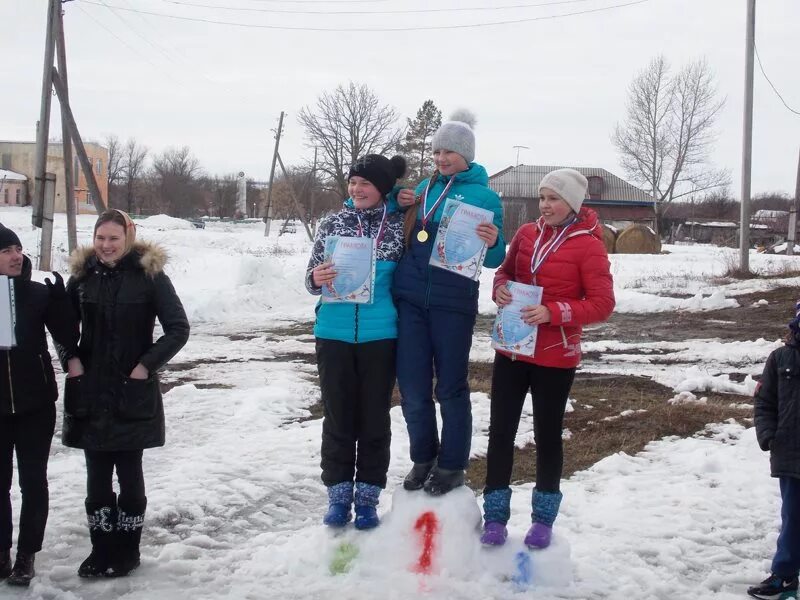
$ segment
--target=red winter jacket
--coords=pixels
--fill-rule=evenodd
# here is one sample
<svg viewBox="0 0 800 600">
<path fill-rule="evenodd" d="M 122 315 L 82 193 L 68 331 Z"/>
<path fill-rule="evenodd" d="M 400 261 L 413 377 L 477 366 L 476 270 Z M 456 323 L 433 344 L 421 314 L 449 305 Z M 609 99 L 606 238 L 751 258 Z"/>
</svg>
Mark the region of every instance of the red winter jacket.
<svg viewBox="0 0 800 600">
<path fill-rule="evenodd" d="M 570 368 L 578 365 L 581 357 L 580 339 L 583 325 L 606 320 L 612 313 L 615 303 L 610 265 L 605 247 L 601 239 L 601 231 L 596 212 L 584 207 L 580 212 L 577 220 L 570 226 L 561 245 L 547 257 L 534 279 L 531 273 L 531 261 L 537 238 L 542 234 L 542 245 L 559 233 L 561 228 L 548 226 L 541 220 L 523 225 L 515 234 L 504 262 L 496 272 L 493 287 L 493 298 L 498 287 L 510 281 L 543 286 L 542 302 L 551 312 L 551 323 L 539 326 L 534 357 L 501 353 L 516 359 L 547 367 Z"/>
</svg>

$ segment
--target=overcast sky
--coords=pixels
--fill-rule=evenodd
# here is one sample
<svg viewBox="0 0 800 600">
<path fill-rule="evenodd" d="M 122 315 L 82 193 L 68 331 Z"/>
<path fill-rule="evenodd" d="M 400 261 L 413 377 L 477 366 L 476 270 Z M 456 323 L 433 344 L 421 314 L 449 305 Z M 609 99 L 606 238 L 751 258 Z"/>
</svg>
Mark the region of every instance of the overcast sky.
<svg viewBox="0 0 800 600">
<path fill-rule="evenodd" d="M 516 162 L 515 145 L 529 146 L 518 154 L 521 163 L 603 167 L 624 177 L 609 135 L 623 117 L 629 80 L 660 52 L 676 67 L 704 56 L 716 75 L 720 94 L 728 99 L 718 123 L 719 138 L 713 153 L 714 164 L 731 170 L 733 195 L 740 196 L 746 0 L 648 0 L 610 10 L 544 20 L 536 18 L 627 4 L 630 0 L 501 0 L 75 0 L 64 4 L 71 101 L 83 138 L 101 140 L 111 132 L 124 140 L 133 137 L 154 151 L 188 144 L 207 172 L 220 175 L 242 170 L 255 179 L 268 178 L 278 114 L 287 111 L 281 154 L 286 164 L 299 163 L 311 155 L 296 117 L 300 108 L 313 103 L 319 94 L 349 80 L 368 84 L 383 101 L 394 106 L 403 117 L 413 117 L 425 99 L 432 99 L 445 115 L 462 106 L 476 113 L 477 160 L 492 173 Z M 46 0 L 1 0 L 0 139 L 34 140 L 39 107 L 46 10 Z M 794 192 L 800 140 L 800 117 L 785 108 L 756 66 L 753 162 L 753 192 Z M 756 40 L 765 71 L 791 108 L 800 111 L 800 52 L 797 30 L 800 17 L 799 0 L 758 0 Z M 182 20 L 122 9 L 244 24 L 248 27 Z M 342 31 L 348 28 L 417 28 L 410 31 Z M 50 135 L 60 135 L 59 111 L 54 109 Z M 480 27 L 429 30 L 425 27 L 485 24 Z M 331 29 L 324 31 L 274 29 L 254 26 Z M 494 7 L 490 10 L 447 11 L 455 7 Z M 439 12 L 388 13 L 428 9 Z M 487 25 L 528 19 L 519 23 Z"/>
</svg>

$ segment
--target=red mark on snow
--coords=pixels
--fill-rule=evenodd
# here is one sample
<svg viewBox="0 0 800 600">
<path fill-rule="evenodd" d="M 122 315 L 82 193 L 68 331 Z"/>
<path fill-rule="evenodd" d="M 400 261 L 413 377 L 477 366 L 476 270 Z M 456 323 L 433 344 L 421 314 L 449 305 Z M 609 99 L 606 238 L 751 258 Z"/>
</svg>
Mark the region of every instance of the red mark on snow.
<svg viewBox="0 0 800 600">
<path fill-rule="evenodd" d="M 421 534 L 421 542 L 422 550 L 414 570 L 418 573 L 425 574 L 429 574 L 431 570 L 432 558 L 435 548 L 434 538 L 439 528 L 438 520 L 434 512 L 428 510 L 418 518 L 413 529 Z"/>
</svg>

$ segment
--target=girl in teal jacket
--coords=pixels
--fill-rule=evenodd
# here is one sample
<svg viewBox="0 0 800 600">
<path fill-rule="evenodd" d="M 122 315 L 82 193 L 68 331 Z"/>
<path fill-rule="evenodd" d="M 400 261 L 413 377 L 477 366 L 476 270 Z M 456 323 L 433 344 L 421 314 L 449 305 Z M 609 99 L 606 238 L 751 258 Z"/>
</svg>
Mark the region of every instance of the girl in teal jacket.
<svg viewBox="0 0 800 600">
<path fill-rule="evenodd" d="M 376 271 L 372 302 L 368 304 L 321 302 L 317 304 L 315 328 L 317 362 L 324 413 L 321 454 L 322 479 L 328 490 L 329 508 L 322 522 L 336 528 L 346 525 L 352 519 L 351 508 L 355 502 L 355 526 L 359 529 L 369 529 L 379 525 L 376 508 L 381 490 L 386 486 L 391 436 L 389 410 L 395 379 L 397 316 L 390 291 L 393 274 L 404 250 L 402 213 L 389 210 L 386 198 L 405 171 L 406 161 L 397 155 L 390 160 L 380 155 L 366 155 L 351 166 L 348 179 L 349 199 L 340 211 L 326 218 L 320 223 L 306 274 L 306 286 L 310 293 L 320 295 L 324 286 L 333 284 L 336 276 L 336 265 L 325 261 L 325 243 L 329 236 L 373 238 L 376 246 Z"/>
</svg>

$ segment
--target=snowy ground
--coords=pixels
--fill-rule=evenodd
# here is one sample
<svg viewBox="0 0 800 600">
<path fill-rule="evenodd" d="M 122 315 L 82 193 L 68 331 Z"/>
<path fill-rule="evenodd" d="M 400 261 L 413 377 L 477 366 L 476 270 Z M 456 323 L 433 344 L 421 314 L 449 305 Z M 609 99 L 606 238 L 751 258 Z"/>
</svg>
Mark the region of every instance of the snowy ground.
<svg viewBox="0 0 800 600">
<path fill-rule="evenodd" d="M 319 524 L 326 498 L 317 467 L 321 424 L 308 410 L 316 401 L 312 336 L 291 334 L 291 325 L 312 319 L 314 299 L 305 292 L 302 281 L 310 245 L 301 235 L 263 238 L 263 225 L 210 223 L 201 231 L 161 217 L 140 223 L 139 236 L 165 244 L 171 256 L 168 269 L 194 326 L 190 341 L 166 372 L 167 446 L 144 453 L 150 512 L 143 539 L 143 565 L 132 577 L 117 581 L 82 581 L 75 574 L 89 547 L 83 512 L 84 470 L 82 453 L 62 446 L 57 433 L 50 462 L 51 510 L 44 550 L 37 557 L 37 576 L 29 590 L 2 589 L 4 597 L 60 599 L 263 598 L 423 598 L 742 598 L 747 583 L 763 578 L 773 551 L 779 522 L 777 484 L 768 477 L 767 457 L 757 448 L 753 430 L 731 423 L 712 425 L 705 436 L 655 441 L 637 456 L 612 455 L 563 483 L 565 498 L 551 549 L 528 554 L 521 541 L 529 522 L 531 484 L 514 487 L 510 541 L 503 549 L 485 550 L 478 544 L 479 503 L 467 489 L 435 501 L 396 489 L 408 467 L 408 442 L 400 409 L 392 410 L 393 434 L 389 487 L 380 504 L 384 525 L 369 534 L 349 530 L 334 536 Z M 736 251 L 709 247 L 669 246 L 666 256 L 612 256 L 619 311 L 634 313 L 706 310 L 736 305 L 739 295 L 800 283 L 797 278 L 757 280 L 720 285 L 710 283 L 735 261 Z M 750 393 L 753 382 L 731 383 L 728 373 L 758 374 L 775 339 L 729 343 L 706 339 L 636 344 L 607 339 L 586 348 L 607 357 L 588 365 L 587 370 L 650 376 L 679 392 L 709 389 Z M 30 227 L 30 209 L 0 209 L 0 222 L 17 230 L 28 252 L 37 248 L 37 232 Z M 473 455 L 485 452 L 488 429 L 488 397 L 475 393 Z M 429 572 L 420 567 L 423 533 L 413 527 L 427 511 L 438 521 Z M 796 266 L 800 259 L 753 254 L 752 267 L 777 276 Z M 64 271 L 66 238 L 63 219 L 56 217 L 55 266 Z M 476 332 L 472 358 L 490 361 L 486 332 Z M 93 218 L 80 216 L 79 242 L 89 243 Z M 488 292 L 483 291 L 481 312 L 493 312 Z M 485 272 L 481 286 L 488 287 L 493 272 Z M 331 564 L 341 567 L 348 572 L 331 574 Z M 652 360 L 667 353 L 676 360 Z"/>
</svg>

